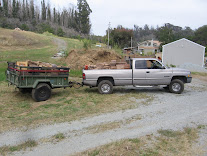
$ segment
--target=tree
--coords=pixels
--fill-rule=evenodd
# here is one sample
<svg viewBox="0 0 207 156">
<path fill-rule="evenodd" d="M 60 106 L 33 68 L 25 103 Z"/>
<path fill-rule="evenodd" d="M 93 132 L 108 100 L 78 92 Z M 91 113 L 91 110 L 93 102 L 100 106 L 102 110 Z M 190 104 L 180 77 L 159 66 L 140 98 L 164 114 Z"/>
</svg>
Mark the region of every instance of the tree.
<svg viewBox="0 0 207 156">
<path fill-rule="evenodd" d="M 13 18 L 16 18 L 17 16 L 17 14 L 16 10 L 17 12 L 16 7 L 16 0 L 13 0 L 12 7 L 12 14 Z"/>
<path fill-rule="evenodd" d="M 8 17 L 8 0 L 3 0 L 3 8 L 4 16 Z"/>
<path fill-rule="evenodd" d="M 56 18 L 57 14 L 56 16 L 56 10 L 54 6 L 53 11 L 53 22 L 56 23 L 57 19 L 56 20 L 57 16 Z"/>
<path fill-rule="evenodd" d="M 175 39 L 172 29 L 168 27 L 169 26 L 165 24 L 164 26 L 159 28 L 156 33 L 156 38 L 161 42 L 162 42 L 163 45 L 171 42 L 175 40 L 174 37 Z"/>
<path fill-rule="evenodd" d="M 22 20 L 25 21 L 27 17 L 26 14 L 26 12 L 25 1 L 23 0 L 22 11 L 23 17 L 22 15 Z"/>
<path fill-rule="evenodd" d="M 89 6 L 86 0 L 78 0 L 78 5 L 77 3 L 78 11 L 78 23 L 80 30 L 83 34 L 89 34 L 90 32 L 91 27 L 90 20 L 89 16 L 92 11 Z"/>
<path fill-rule="evenodd" d="M 194 41 L 204 46 L 207 46 L 207 25 L 205 25 L 203 26 L 198 28 L 195 32 L 195 36 L 193 37 L 193 41 Z"/>
<path fill-rule="evenodd" d="M 30 11 L 29 5 L 27 0 L 26 1 L 26 20 L 30 19 L 30 12 L 29 9 Z"/>
<path fill-rule="evenodd" d="M 47 9 L 47 20 L 50 21 L 51 21 L 51 15 L 50 6 L 48 2 Z"/>
<path fill-rule="evenodd" d="M 30 6 L 31 14 L 31 18 L 32 20 L 35 19 L 35 15 L 34 2 L 33 0 L 30 0 Z"/>
<path fill-rule="evenodd" d="M 131 37 L 133 37 L 133 31 L 132 29 L 128 29 L 123 27 L 120 25 L 118 26 L 116 27 L 118 28 L 114 28 L 111 32 L 112 43 L 110 44 L 113 46 L 117 45 L 121 48 L 122 48 L 130 46 L 131 41 Z"/>
<path fill-rule="evenodd" d="M 42 20 L 46 20 L 46 10 L 45 1 L 44 0 L 41 2 L 42 8 Z"/>
</svg>

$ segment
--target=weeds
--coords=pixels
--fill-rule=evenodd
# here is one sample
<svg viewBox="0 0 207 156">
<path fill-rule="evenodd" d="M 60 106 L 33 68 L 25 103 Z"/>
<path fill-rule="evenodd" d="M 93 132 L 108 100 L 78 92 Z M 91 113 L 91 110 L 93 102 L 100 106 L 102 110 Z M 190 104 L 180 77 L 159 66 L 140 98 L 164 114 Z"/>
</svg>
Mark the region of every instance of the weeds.
<svg viewBox="0 0 207 156">
<path fill-rule="evenodd" d="M 89 155 L 94 153 L 96 155 L 123 155 L 138 156 L 136 155 L 143 156 L 154 156 L 169 155 L 173 156 L 182 155 L 194 155 L 191 153 L 196 153 L 195 149 L 192 148 L 192 146 L 193 142 L 197 139 L 198 133 L 197 129 L 186 127 L 188 128 L 184 128 L 182 131 L 164 130 L 160 130 L 157 132 L 161 135 L 159 136 L 154 136 L 152 135 L 139 138 L 129 139 L 127 139 L 112 143 L 105 145 L 77 154 L 78 155 L 84 156 Z"/>
<path fill-rule="evenodd" d="M 54 138 L 59 141 L 63 140 L 64 138 L 65 140 L 65 137 L 63 133 L 59 133 L 55 135 L 54 134 Z"/>
<path fill-rule="evenodd" d="M 13 152 L 27 149 L 28 148 L 32 148 L 38 145 L 39 144 L 35 141 L 33 140 L 29 140 L 24 143 L 16 146 L 6 146 L 0 147 L 0 154 L 5 155 L 6 155 L 10 152 Z"/>
</svg>

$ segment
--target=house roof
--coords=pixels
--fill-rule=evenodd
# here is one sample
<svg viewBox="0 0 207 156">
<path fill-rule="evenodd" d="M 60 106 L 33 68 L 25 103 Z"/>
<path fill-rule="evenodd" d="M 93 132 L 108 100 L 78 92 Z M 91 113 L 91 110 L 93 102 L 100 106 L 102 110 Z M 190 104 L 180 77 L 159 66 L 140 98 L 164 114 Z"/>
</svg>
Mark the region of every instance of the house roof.
<svg viewBox="0 0 207 156">
<path fill-rule="evenodd" d="M 207 48 L 199 44 L 189 40 L 185 38 L 181 38 L 183 39 L 180 39 L 176 41 L 163 45 L 163 47 L 173 44 L 180 41 L 184 40 L 191 43 L 204 48 Z"/>
<path fill-rule="evenodd" d="M 160 47 L 156 47 L 144 46 L 139 46 L 139 49 L 158 49 Z"/>
</svg>

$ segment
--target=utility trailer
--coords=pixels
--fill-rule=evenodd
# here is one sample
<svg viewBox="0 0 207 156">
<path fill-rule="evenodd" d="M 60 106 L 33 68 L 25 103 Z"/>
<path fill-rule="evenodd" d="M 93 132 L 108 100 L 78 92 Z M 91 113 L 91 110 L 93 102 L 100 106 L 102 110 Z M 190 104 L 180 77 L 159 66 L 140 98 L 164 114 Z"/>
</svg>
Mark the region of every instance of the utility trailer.
<svg viewBox="0 0 207 156">
<path fill-rule="evenodd" d="M 19 66 L 14 62 L 8 62 L 8 67 L 6 73 L 6 79 L 8 80 L 9 84 L 14 85 L 22 92 L 30 92 L 32 93 L 32 97 L 35 101 L 39 102 L 40 101 L 44 101 L 50 98 L 51 94 L 51 89 L 60 88 L 72 87 L 74 83 L 72 82 L 68 82 L 68 80 L 70 68 L 63 67 L 57 68 L 59 67 L 35 67 L 23 66 Z"/>
</svg>

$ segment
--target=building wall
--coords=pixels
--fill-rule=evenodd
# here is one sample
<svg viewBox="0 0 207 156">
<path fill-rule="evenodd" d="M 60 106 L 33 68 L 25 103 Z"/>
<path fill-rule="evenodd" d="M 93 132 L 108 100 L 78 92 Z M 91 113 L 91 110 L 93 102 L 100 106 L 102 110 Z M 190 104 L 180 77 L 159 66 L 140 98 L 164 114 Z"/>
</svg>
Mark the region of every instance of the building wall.
<svg viewBox="0 0 207 156">
<path fill-rule="evenodd" d="M 204 65 L 204 54 L 205 48 L 197 44 L 192 42 L 185 39 L 181 39 L 165 46 L 163 46 L 163 62 L 166 66 L 166 64 L 170 65 L 170 64 L 178 66 L 183 64 L 186 63 L 196 64 L 202 66 Z"/>
</svg>

